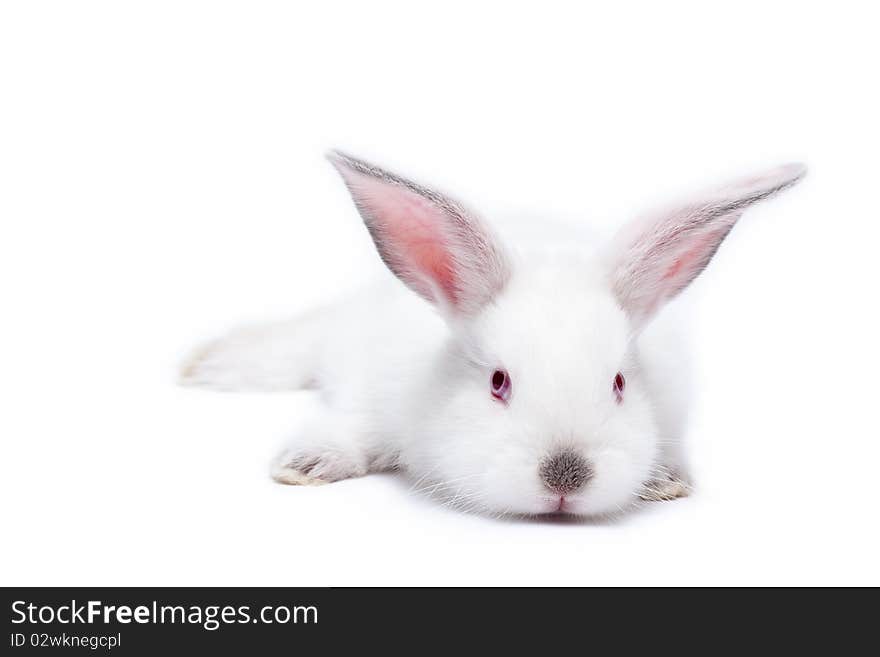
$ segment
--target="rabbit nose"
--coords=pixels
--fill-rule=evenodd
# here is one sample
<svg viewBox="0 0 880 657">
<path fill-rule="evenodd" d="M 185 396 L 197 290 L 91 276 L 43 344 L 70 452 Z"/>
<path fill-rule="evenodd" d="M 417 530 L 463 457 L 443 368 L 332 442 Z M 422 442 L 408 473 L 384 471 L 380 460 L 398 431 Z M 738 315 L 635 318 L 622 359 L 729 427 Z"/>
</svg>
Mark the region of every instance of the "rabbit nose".
<svg viewBox="0 0 880 657">
<path fill-rule="evenodd" d="M 557 453 L 545 459 L 539 466 L 539 474 L 546 487 L 555 493 L 561 495 L 572 493 L 581 488 L 593 475 L 591 463 L 581 455 L 571 450 L 565 450 Z"/>
</svg>

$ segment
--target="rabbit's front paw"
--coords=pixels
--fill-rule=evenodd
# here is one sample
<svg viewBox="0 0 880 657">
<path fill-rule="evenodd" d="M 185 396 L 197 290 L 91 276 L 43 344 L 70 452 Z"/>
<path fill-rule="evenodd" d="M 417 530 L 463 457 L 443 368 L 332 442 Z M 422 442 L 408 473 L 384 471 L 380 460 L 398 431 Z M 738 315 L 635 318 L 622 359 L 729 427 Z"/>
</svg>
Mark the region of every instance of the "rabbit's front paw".
<svg viewBox="0 0 880 657">
<path fill-rule="evenodd" d="M 325 451 L 307 451 L 301 452 L 286 450 L 274 460 L 271 469 L 272 478 L 277 482 L 289 485 L 319 485 L 349 478 L 362 476 L 367 473 L 367 468 L 359 460 L 346 453 L 330 449 Z"/>
<path fill-rule="evenodd" d="M 693 488 L 688 476 L 677 470 L 661 473 L 643 484 L 639 494 L 640 499 L 647 501 L 666 501 L 689 496 Z"/>
</svg>

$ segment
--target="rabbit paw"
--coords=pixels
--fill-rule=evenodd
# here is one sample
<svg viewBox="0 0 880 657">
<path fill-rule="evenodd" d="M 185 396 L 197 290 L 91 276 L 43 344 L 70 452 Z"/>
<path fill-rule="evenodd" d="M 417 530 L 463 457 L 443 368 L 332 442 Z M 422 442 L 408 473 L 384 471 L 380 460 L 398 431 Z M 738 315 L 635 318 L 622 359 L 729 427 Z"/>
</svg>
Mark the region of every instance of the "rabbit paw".
<svg viewBox="0 0 880 657">
<path fill-rule="evenodd" d="M 653 478 L 643 484 L 642 488 L 639 492 L 639 498 L 645 501 L 666 501 L 688 496 L 692 491 L 692 486 L 689 477 L 678 471 L 674 470 Z"/>
<path fill-rule="evenodd" d="M 315 451 L 298 452 L 285 449 L 273 462 L 271 468 L 271 476 L 276 482 L 289 485 L 319 485 L 349 478 L 362 476 L 367 473 L 367 467 L 357 459 L 343 452 L 331 450 L 321 452 Z"/>
</svg>

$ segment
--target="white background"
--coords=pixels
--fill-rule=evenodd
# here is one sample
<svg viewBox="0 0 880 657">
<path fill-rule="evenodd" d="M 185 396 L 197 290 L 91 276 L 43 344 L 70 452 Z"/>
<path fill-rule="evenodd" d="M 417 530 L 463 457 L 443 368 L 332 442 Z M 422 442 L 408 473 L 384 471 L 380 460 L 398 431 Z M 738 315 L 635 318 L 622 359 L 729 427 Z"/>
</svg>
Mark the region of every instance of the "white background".
<svg viewBox="0 0 880 657">
<path fill-rule="evenodd" d="M 799 3 L 602 3 L 457 3 L 4 2 L 0 11 L 0 445 L 0 583 L 8 585 L 675 584 L 880 584 L 878 511 L 877 340 L 878 146 L 877 18 L 866 3 L 827 3 L 822 11 Z M 653 506 L 617 522 L 499 521 L 449 511 L 408 493 L 409 482 L 381 475 L 317 488 L 276 486 L 267 477 L 267 461 L 309 402 L 299 394 L 223 395 L 175 387 L 175 366 L 191 345 L 244 321 L 288 316 L 354 283 L 380 266 L 364 228 L 322 152 L 335 145 L 457 194 L 496 222 L 515 215 L 589 222 L 605 233 L 638 210 L 702 185 L 790 160 L 805 160 L 812 168 L 804 184 L 747 214 L 704 277 L 687 293 L 697 309 L 693 335 L 700 384 L 689 435 L 699 492 L 691 499 Z"/>
</svg>

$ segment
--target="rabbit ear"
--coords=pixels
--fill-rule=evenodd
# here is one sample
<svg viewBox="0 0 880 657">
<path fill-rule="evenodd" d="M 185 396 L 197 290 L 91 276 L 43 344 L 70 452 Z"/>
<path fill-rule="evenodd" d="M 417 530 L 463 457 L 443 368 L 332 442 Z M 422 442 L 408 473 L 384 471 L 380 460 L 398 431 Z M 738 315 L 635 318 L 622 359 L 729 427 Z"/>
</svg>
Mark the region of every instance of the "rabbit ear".
<svg viewBox="0 0 880 657">
<path fill-rule="evenodd" d="M 393 273 L 415 292 L 438 307 L 448 316 L 467 316 L 476 312 L 502 289 L 509 276 L 508 259 L 486 226 L 476 217 L 455 201 L 405 179 L 337 151 L 327 154 L 343 178 L 383 260 Z"/>
<path fill-rule="evenodd" d="M 744 179 L 665 211 L 644 217 L 625 226 L 613 241 L 608 255 L 612 288 L 620 303 L 638 331 L 663 305 L 686 287 L 705 267 L 746 208 L 795 184 L 806 174 L 806 168 L 800 164 L 788 164 L 758 176 Z"/>
</svg>

